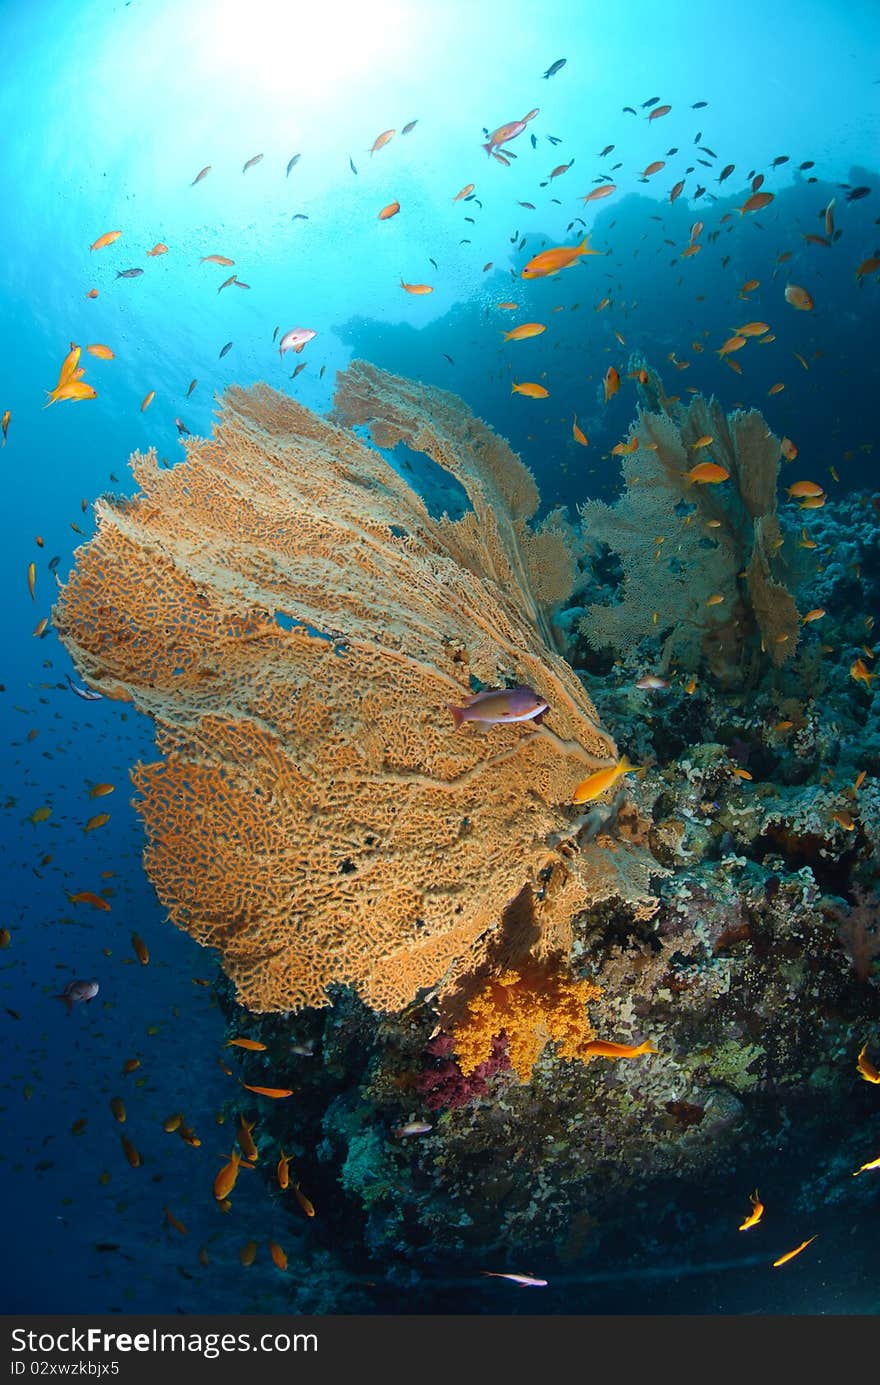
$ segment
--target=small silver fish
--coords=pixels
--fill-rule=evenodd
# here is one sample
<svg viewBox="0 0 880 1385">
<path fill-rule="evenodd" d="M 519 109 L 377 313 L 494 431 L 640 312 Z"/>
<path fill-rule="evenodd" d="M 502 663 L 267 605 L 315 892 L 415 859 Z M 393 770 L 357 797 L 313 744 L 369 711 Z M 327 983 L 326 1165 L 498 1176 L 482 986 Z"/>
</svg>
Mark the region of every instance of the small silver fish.
<svg viewBox="0 0 880 1385">
<path fill-rule="evenodd" d="M 490 1272 L 482 1271 L 481 1273 L 487 1277 L 497 1277 L 505 1279 L 524 1287 L 542 1287 L 547 1286 L 548 1282 L 547 1280 L 524 1274 L 516 1273 Z"/>
<path fill-rule="evenodd" d="M 219 358 L 223 358 L 232 348 L 233 344 L 232 340 L 224 345 L 219 354 Z"/>
<path fill-rule="evenodd" d="M 52 997 L 63 1001 L 67 1005 L 68 1015 L 72 1010 L 74 1004 L 87 1002 L 91 1000 L 98 994 L 99 984 L 97 980 L 73 980 L 68 983 L 62 992 Z"/>
<path fill-rule="evenodd" d="M 190 384 L 186 394 L 186 398 L 189 398 L 196 387 L 198 382 L 197 379 L 193 379 Z"/>
<path fill-rule="evenodd" d="M 290 176 L 288 175 L 298 162 L 301 157 L 301 153 L 298 153 L 292 157 L 288 163 L 286 169 L 286 176 Z"/>
<path fill-rule="evenodd" d="M 87 701 L 102 700 L 103 695 L 86 688 L 80 687 L 74 684 L 68 673 L 66 677 L 70 690 L 82 699 Z"/>
<path fill-rule="evenodd" d="M 656 690 L 668 688 L 669 684 L 668 681 L 656 675 L 649 674 L 638 679 L 635 684 L 636 688 L 643 690 Z"/>
<path fill-rule="evenodd" d="M 243 173 L 247 172 L 252 167 L 259 163 L 263 159 L 264 155 L 261 153 L 252 157 L 246 161 L 243 167 Z"/>
<path fill-rule="evenodd" d="M 132 278 L 140 276 L 144 272 L 142 268 L 131 268 L 124 271 L 118 271 L 116 277 Z"/>
</svg>

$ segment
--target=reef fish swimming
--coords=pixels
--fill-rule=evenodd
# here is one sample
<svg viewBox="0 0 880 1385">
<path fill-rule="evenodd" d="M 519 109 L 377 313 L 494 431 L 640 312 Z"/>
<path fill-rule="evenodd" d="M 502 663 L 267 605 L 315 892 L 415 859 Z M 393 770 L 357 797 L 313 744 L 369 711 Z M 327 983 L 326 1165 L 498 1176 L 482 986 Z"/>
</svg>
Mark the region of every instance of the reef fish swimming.
<svg viewBox="0 0 880 1385">
<path fill-rule="evenodd" d="M 447 704 L 447 709 L 452 713 L 454 729 L 458 730 L 464 722 L 472 721 L 487 724 L 501 724 L 533 720 L 540 721 L 548 710 L 548 703 L 529 687 L 521 685 L 510 689 L 487 689 L 466 699 L 462 705 Z"/>
</svg>

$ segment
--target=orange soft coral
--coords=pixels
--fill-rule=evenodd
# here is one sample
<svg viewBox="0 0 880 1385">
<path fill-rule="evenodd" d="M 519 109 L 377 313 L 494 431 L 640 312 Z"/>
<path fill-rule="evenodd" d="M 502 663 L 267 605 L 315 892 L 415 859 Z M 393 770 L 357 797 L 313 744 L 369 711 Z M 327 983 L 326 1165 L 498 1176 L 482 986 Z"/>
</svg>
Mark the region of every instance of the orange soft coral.
<svg viewBox="0 0 880 1385">
<path fill-rule="evenodd" d="M 491 1057 L 493 1040 L 503 1032 L 507 1038 L 510 1064 L 522 1082 L 528 1082 L 534 1067 L 548 1041 L 556 1042 L 558 1057 L 588 1061 L 587 1044 L 597 1036 L 585 1007 L 601 994 L 600 989 L 587 980 L 579 980 L 552 964 L 529 963 L 519 970 L 506 970 L 489 980 L 468 1004 L 466 1017 L 454 1030 L 455 1054 L 462 1073 L 468 1075 Z"/>
</svg>

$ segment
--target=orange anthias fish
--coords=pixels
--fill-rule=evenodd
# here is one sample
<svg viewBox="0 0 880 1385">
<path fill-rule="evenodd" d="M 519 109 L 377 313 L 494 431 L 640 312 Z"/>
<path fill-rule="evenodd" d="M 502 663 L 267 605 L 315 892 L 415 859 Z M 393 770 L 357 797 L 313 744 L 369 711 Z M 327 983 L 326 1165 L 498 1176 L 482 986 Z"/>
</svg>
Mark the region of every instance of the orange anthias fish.
<svg viewBox="0 0 880 1385">
<path fill-rule="evenodd" d="M 798 454 L 798 449 L 794 443 L 787 437 L 783 436 L 780 445 L 780 449 L 786 460 L 791 461 L 795 460 Z"/>
<path fill-rule="evenodd" d="M 217 254 L 213 254 L 200 258 L 201 263 L 207 262 L 216 264 L 220 266 L 227 267 L 234 266 L 235 262 L 233 259 Z"/>
<path fill-rule="evenodd" d="M 691 482 L 707 484 L 718 484 L 728 479 L 730 474 L 724 467 L 716 463 L 707 461 L 696 465 L 684 474 Z"/>
<path fill-rule="evenodd" d="M 741 215 L 744 214 L 758 211 L 769 205 L 774 199 L 774 194 L 767 192 L 754 192 L 738 210 Z"/>
<path fill-rule="evenodd" d="M 772 1267 L 778 1267 L 785 1264 L 799 1254 L 810 1244 L 816 1239 L 816 1236 L 809 1238 L 792 1250 L 784 1254 L 772 1263 Z"/>
<path fill-rule="evenodd" d="M 228 1040 L 226 1046 L 236 1046 L 251 1051 L 265 1051 L 267 1046 L 263 1043 L 246 1038 L 235 1037 Z"/>
<path fill-rule="evenodd" d="M 524 323 L 503 334 L 505 341 L 513 340 L 517 341 L 533 337 L 542 333 L 546 330 L 546 325 L 538 323 Z"/>
<path fill-rule="evenodd" d="M 90 818 L 85 825 L 83 830 L 87 833 L 97 829 L 107 824 L 110 820 L 110 813 L 101 813 Z"/>
<path fill-rule="evenodd" d="M 143 413 L 149 406 L 155 397 L 155 390 L 150 390 L 145 396 L 140 405 L 140 411 Z"/>
<path fill-rule="evenodd" d="M 647 118 L 649 122 L 666 115 L 673 108 L 668 104 L 663 104 L 655 107 L 650 113 Z"/>
<path fill-rule="evenodd" d="M 573 418 L 572 433 L 574 440 L 584 447 L 589 445 L 588 439 L 578 424 L 576 414 Z"/>
<path fill-rule="evenodd" d="M 286 1156 L 282 1147 L 276 1170 L 276 1175 L 279 1188 L 286 1190 L 289 1185 L 289 1156 Z"/>
<path fill-rule="evenodd" d="M 144 942 L 137 933 L 132 933 L 131 938 L 132 947 L 139 961 L 143 966 L 149 964 L 149 952 Z"/>
<path fill-rule="evenodd" d="M 213 1185 L 213 1193 L 216 1200 L 223 1201 L 228 1197 L 234 1188 L 238 1175 L 241 1159 L 237 1150 L 233 1148 L 231 1152 L 230 1161 L 222 1167 L 216 1176 Z"/>
<path fill-rule="evenodd" d="M 273 1262 L 278 1269 L 283 1271 L 287 1269 L 288 1265 L 288 1260 L 283 1248 L 276 1242 L 271 1239 L 268 1243 L 270 1254 Z"/>
<path fill-rule="evenodd" d="M 0 419 L 0 429 L 2 429 L 2 443 L 0 446 L 5 446 L 7 438 L 8 429 L 11 418 L 11 410 L 7 409 L 3 413 Z"/>
<path fill-rule="evenodd" d="M 880 1085 L 880 1072 L 867 1057 L 867 1042 L 859 1053 L 857 1060 L 857 1069 L 863 1079 L 868 1082 L 875 1085 Z"/>
<path fill-rule="evenodd" d="M 245 1083 L 240 1084 L 250 1091 L 268 1098 L 277 1099 L 286 1098 L 294 1094 L 292 1089 L 285 1089 L 253 1085 Z"/>
<path fill-rule="evenodd" d="M 157 256 L 162 255 L 168 252 L 168 246 L 161 242 L 157 242 L 151 249 L 146 252 L 148 256 L 154 257 Z"/>
<path fill-rule="evenodd" d="M 481 145 L 490 156 L 498 148 L 506 144 L 523 132 L 528 122 L 538 114 L 538 110 L 534 110 L 519 120 L 505 123 L 492 132 L 487 143 Z"/>
<path fill-rule="evenodd" d="M 118 230 L 108 232 L 100 235 L 90 247 L 90 252 L 104 248 L 112 243 L 121 236 L 122 232 Z"/>
<path fill-rule="evenodd" d="M 111 906 L 106 900 L 90 891 L 82 891 L 75 893 L 68 893 L 68 898 L 71 903 L 87 903 L 92 907 L 100 910 L 107 911 L 111 911 Z"/>
<path fill-rule="evenodd" d="M 452 200 L 456 202 L 468 196 L 475 190 L 475 183 L 469 183 L 463 187 L 455 196 Z"/>
<path fill-rule="evenodd" d="M 787 302 L 798 309 L 808 311 L 814 309 L 814 301 L 810 294 L 803 288 L 790 282 L 786 287 L 784 292 L 784 296 Z"/>
<path fill-rule="evenodd" d="M 860 263 L 855 272 L 857 280 L 859 280 L 866 275 L 871 274 L 880 269 L 880 256 L 874 255 L 869 257 Z"/>
<path fill-rule="evenodd" d="M 100 343 L 96 343 L 85 346 L 88 353 L 99 359 L 108 360 L 114 359 L 114 353 L 110 347 Z"/>
<path fill-rule="evenodd" d="M 617 188 L 613 183 L 605 183 L 595 188 L 581 198 L 585 204 L 592 201 L 604 199 L 616 192 Z"/>
<path fill-rule="evenodd" d="M 740 1231 L 746 1231 L 759 1223 L 764 1213 L 764 1206 L 760 1201 L 757 1188 L 754 1193 L 749 1197 L 752 1204 L 752 1210 L 745 1219 L 738 1229 Z"/>
<path fill-rule="evenodd" d="M 131 1167 L 135 1168 L 140 1167 L 143 1161 L 140 1153 L 127 1136 L 123 1135 L 121 1139 L 122 1146 L 127 1160 Z"/>
<path fill-rule="evenodd" d="M 786 492 L 791 498 L 817 497 L 823 495 L 824 491 L 821 485 L 808 480 L 801 480 L 786 488 Z"/>
<path fill-rule="evenodd" d="M 620 388 L 620 377 L 618 372 L 615 367 L 609 366 L 604 376 L 603 383 L 604 400 L 607 403 L 610 399 Z"/>
<path fill-rule="evenodd" d="M 384 207 L 379 213 L 377 219 L 382 220 L 389 219 L 399 213 L 400 209 L 400 202 L 395 200 Z"/>
<path fill-rule="evenodd" d="M 407 283 L 401 279 L 400 284 L 403 289 L 410 294 L 415 295 L 424 295 L 434 292 L 433 286 L 423 284 Z"/>
<path fill-rule="evenodd" d="M 538 253 L 528 262 L 521 272 L 521 278 L 528 279 L 551 276 L 577 263 L 581 256 L 599 254 L 603 253 L 589 248 L 587 236 L 579 245 L 572 247 L 554 247 Z"/>
<path fill-rule="evenodd" d="M 315 1209 L 309 1198 L 302 1192 L 299 1183 L 295 1183 L 293 1189 L 295 1195 L 299 1204 L 307 1217 L 315 1217 Z"/>
<path fill-rule="evenodd" d="M 536 382 L 523 382 L 519 383 L 515 381 L 512 384 L 512 393 L 517 393 L 532 398 L 545 398 L 549 396 L 549 391 L 543 386 Z"/>
<path fill-rule="evenodd" d="M 379 134 L 374 141 L 369 151 L 371 156 L 386 145 L 394 136 L 396 132 L 394 129 L 388 129 Z"/>
<path fill-rule="evenodd" d="M 718 349 L 717 354 L 722 357 L 734 351 L 742 349 L 746 344 L 747 339 L 739 333 L 726 340 L 722 347 Z"/>
<path fill-rule="evenodd" d="M 760 336 L 769 331 L 769 324 L 758 321 L 753 321 L 734 329 L 737 335 L 747 337 Z"/>
<path fill-rule="evenodd" d="M 630 1045 L 598 1040 L 587 1042 L 583 1049 L 588 1054 L 616 1059 L 623 1058 L 633 1058 L 658 1051 L 651 1041 L 645 1041 L 638 1045 Z"/>
<path fill-rule="evenodd" d="M 639 176 L 641 181 L 645 181 L 654 174 L 665 168 L 665 161 L 654 161 L 649 163 Z"/>
<path fill-rule="evenodd" d="M 571 799 L 572 804 L 580 804 L 592 801 L 610 788 L 614 786 L 621 777 L 628 773 L 636 772 L 639 767 L 632 765 L 624 755 L 617 764 L 596 771 L 591 774 L 577 786 Z"/>
<path fill-rule="evenodd" d="M 236 1132 L 236 1137 L 245 1159 L 254 1163 L 258 1162 L 259 1154 L 257 1147 L 253 1139 L 251 1132 L 256 1122 L 247 1123 L 241 1114 L 239 1127 Z"/>
</svg>

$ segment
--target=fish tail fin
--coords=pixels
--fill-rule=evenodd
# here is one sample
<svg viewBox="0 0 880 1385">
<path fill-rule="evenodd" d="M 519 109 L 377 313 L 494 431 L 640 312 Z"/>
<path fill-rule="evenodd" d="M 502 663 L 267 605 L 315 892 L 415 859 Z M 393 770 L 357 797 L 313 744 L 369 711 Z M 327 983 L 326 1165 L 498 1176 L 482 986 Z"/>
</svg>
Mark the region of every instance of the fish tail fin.
<svg viewBox="0 0 880 1385">
<path fill-rule="evenodd" d="M 488 156 L 492 156 L 493 148 L 491 141 L 490 143 L 486 143 L 481 146 L 486 151 Z"/>
<path fill-rule="evenodd" d="M 639 1052 L 645 1054 L 652 1053 L 656 1053 L 659 1051 L 652 1041 L 646 1041 L 639 1046 Z"/>
<path fill-rule="evenodd" d="M 461 707 L 451 704 L 447 704 L 447 708 L 451 713 L 453 718 L 454 730 L 459 730 L 465 718 L 465 709 Z"/>
<path fill-rule="evenodd" d="M 590 253 L 589 248 L 589 238 L 586 234 L 577 248 L 580 254 Z"/>
<path fill-rule="evenodd" d="M 642 769 L 644 767 L 632 764 L 628 759 L 626 755 L 621 758 L 620 765 L 621 773 L 636 772 Z"/>
</svg>

